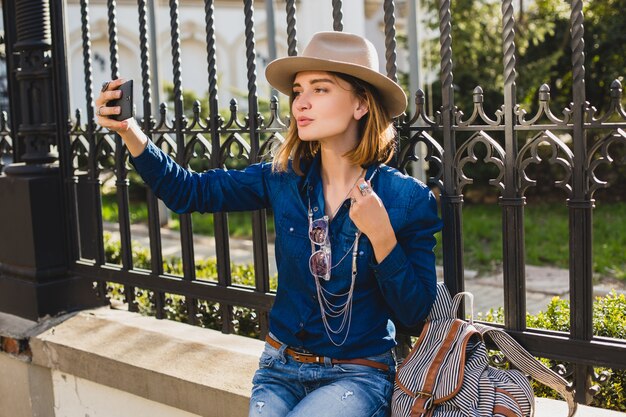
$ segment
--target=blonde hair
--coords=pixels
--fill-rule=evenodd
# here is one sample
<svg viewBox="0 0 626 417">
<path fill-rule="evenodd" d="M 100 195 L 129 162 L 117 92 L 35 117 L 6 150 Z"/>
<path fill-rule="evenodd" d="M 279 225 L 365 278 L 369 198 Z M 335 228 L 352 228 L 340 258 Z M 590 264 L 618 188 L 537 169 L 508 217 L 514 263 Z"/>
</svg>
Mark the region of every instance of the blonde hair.
<svg viewBox="0 0 626 417">
<path fill-rule="evenodd" d="M 368 111 L 359 121 L 359 134 L 361 138 L 356 147 L 343 155 L 353 164 L 366 167 L 374 163 L 387 163 L 392 157 L 395 150 L 395 130 L 392 124 L 392 120 L 387 110 L 382 106 L 378 91 L 368 83 L 357 78 L 344 74 L 331 72 L 330 74 L 346 81 L 351 85 L 353 94 L 368 105 Z M 273 159 L 272 167 L 274 171 L 283 172 L 287 171 L 290 158 L 293 169 L 298 175 L 303 175 L 300 162 L 311 160 L 319 150 L 319 141 L 303 141 L 299 138 L 296 123 L 292 120 L 289 126 L 284 142 L 279 146 Z M 293 102 L 293 94 L 290 98 L 290 109 Z"/>
</svg>

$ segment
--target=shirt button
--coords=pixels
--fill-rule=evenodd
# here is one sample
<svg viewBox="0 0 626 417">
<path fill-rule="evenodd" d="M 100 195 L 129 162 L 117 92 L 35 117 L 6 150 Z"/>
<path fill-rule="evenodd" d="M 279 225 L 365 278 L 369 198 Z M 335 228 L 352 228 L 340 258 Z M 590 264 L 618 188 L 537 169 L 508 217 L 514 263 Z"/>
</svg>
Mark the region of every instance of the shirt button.
<svg viewBox="0 0 626 417">
<path fill-rule="evenodd" d="M 305 325 L 301 322 L 300 321 L 299 325 L 301 328 Z"/>
<path fill-rule="evenodd" d="M 319 211 L 318 210 L 318 207 L 314 207 L 313 210 L 315 212 Z"/>
<path fill-rule="evenodd" d="M 294 230 L 293 226 L 292 228 L 291 226 L 289 229 L 289 232 L 293 232 Z"/>
<path fill-rule="evenodd" d="M 364 251 L 359 251 L 359 255 L 362 256 L 364 255 Z"/>
<path fill-rule="evenodd" d="M 313 190 L 313 186 L 310 185 L 308 188 L 309 191 L 312 191 Z"/>
</svg>

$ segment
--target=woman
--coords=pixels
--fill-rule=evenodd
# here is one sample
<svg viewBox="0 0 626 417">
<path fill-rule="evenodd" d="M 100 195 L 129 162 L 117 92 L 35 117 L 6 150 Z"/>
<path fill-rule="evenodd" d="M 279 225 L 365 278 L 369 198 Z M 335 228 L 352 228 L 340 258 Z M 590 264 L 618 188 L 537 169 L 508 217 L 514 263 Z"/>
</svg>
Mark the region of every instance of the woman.
<svg viewBox="0 0 626 417">
<path fill-rule="evenodd" d="M 323 32 L 315 34 L 301 56 L 275 60 L 265 69 L 269 84 L 291 97 L 291 121 L 285 142 L 280 146 L 272 163 L 254 164 L 241 171 L 216 169 L 197 174 L 181 168 L 149 141 L 133 120 L 118 122 L 106 117 L 120 111 L 104 104 L 117 97 L 121 80 L 111 81 L 96 100 L 98 123 L 121 134 L 143 179 L 170 208 L 179 213 L 195 211 L 208 212 L 250 210 L 273 207 L 276 225 L 277 295 L 270 314 L 270 332 L 254 378 L 249 416 L 388 416 L 395 372 L 395 329 L 392 319 L 413 327 L 427 316 L 435 296 L 434 235 L 441 227 L 434 196 L 425 185 L 385 165 L 394 152 L 392 118 L 404 112 L 407 98 L 399 86 L 379 72 L 375 47 L 360 36 L 337 32 Z"/>
</svg>

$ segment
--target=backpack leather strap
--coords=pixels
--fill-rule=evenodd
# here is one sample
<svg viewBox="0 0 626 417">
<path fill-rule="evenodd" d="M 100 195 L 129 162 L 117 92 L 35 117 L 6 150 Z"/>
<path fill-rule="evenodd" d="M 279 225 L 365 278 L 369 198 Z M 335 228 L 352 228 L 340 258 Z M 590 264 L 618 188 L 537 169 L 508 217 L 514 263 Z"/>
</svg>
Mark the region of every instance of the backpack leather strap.
<svg viewBox="0 0 626 417">
<path fill-rule="evenodd" d="M 433 393 L 436 385 L 440 368 L 452 345 L 456 339 L 459 329 L 463 323 L 459 320 L 455 320 L 449 330 L 429 369 L 423 386 L 421 390 L 415 393 L 415 399 L 411 411 L 411 417 L 424 417 L 429 410 L 433 407 L 434 403 Z"/>
</svg>

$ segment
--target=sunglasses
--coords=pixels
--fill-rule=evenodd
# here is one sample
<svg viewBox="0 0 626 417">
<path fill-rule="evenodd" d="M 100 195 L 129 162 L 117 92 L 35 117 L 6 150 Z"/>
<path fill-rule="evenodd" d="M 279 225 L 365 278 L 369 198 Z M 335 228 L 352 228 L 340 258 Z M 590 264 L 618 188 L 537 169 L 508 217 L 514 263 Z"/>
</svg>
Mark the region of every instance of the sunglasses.
<svg viewBox="0 0 626 417">
<path fill-rule="evenodd" d="M 311 274 L 316 277 L 321 278 L 327 281 L 330 279 L 331 263 L 332 258 L 331 253 L 331 247 L 329 237 L 329 216 L 325 216 L 309 223 L 309 238 L 312 243 L 320 247 L 317 251 L 313 252 L 309 259 L 309 266 Z"/>
</svg>

